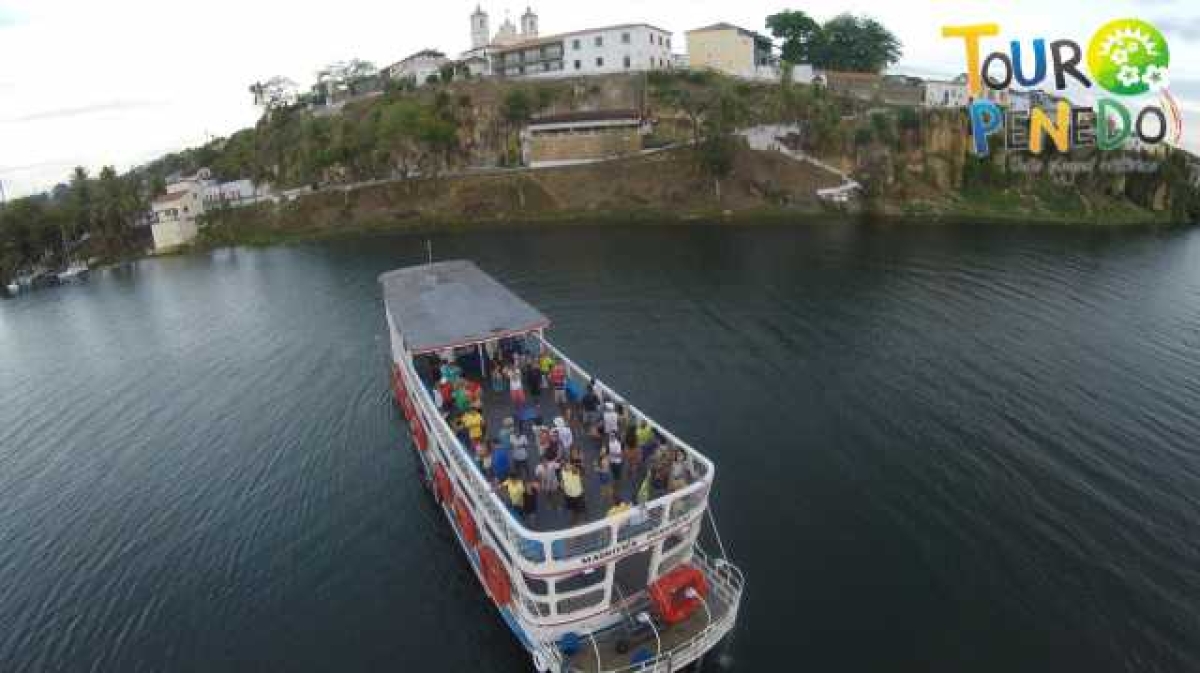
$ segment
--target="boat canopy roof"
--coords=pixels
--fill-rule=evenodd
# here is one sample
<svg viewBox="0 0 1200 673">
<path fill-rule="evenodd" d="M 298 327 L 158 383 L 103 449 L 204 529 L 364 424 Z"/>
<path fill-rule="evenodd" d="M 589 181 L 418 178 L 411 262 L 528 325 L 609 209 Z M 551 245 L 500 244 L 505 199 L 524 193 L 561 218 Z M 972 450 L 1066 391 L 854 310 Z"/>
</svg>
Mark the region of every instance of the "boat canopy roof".
<svg viewBox="0 0 1200 673">
<path fill-rule="evenodd" d="M 547 327 L 550 321 L 532 306 L 518 297 L 470 261 L 454 260 L 394 270 L 381 274 L 379 280 L 383 287 L 386 308 L 395 321 L 409 352 L 416 354 L 485 342 L 508 336 L 526 333 Z"/>
</svg>

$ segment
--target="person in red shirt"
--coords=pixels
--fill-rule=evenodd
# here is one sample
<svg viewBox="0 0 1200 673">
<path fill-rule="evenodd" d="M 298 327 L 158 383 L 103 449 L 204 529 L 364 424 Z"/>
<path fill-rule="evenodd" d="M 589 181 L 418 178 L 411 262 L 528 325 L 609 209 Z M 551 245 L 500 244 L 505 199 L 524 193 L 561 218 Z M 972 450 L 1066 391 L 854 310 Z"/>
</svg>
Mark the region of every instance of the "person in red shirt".
<svg viewBox="0 0 1200 673">
<path fill-rule="evenodd" d="M 569 417 L 569 408 L 566 389 L 566 370 L 562 362 L 560 361 L 554 363 L 548 376 L 553 392 L 554 400 L 562 414 Z"/>
</svg>

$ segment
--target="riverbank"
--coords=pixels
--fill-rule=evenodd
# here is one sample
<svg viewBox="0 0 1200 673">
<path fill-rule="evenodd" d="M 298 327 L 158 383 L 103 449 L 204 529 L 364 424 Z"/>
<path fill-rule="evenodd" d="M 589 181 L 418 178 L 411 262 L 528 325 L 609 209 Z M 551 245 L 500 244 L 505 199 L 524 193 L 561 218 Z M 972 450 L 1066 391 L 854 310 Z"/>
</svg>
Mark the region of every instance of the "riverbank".
<svg viewBox="0 0 1200 673">
<path fill-rule="evenodd" d="M 761 222 L 779 223 L 800 220 L 846 221 L 875 217 L 910 222 L 966 221 L 1066 225 L 1169 225 L 1169 214 L 1147 210 L 1122 199 L 1094 197 L 1084 200 L 1068 188 L 1044 186 L 1031 190 L 973 190 L 906 200 L 882 198 L 862 209 L 839 210 L 822 203 L 815 195 L 816 190 L 837 186 L 841 178 L 814 166 L 775 153 L 739 149 L 730 176 L 718 183 L 699 168 L 692 150 L 680 149 L 592 165 L 419 179 L 371 185 L 351 190 L 330 190 L 279 204 L 267 204 L 212 214 L 196 246 L 202 248 L 235 245 L 264 245 L 351 233 L 393 230 L 442 230 L 476 226 L 510 226 L 520 224 L 694 223 L 711 222 L 739 225 Z"/>
</svg>

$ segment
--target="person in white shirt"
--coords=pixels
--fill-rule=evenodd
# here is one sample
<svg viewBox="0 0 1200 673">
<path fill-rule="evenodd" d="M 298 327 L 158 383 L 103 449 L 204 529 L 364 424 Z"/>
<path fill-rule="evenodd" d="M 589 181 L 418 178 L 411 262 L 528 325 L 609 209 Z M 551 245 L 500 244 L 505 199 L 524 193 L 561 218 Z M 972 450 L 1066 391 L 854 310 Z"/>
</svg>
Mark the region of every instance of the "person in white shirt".
<svg viewBox="0 0 1200 673">
<path fill-rule="evenodd" d="M 623 446 L 619 439 L 615 433 L 609 434 L 605 443 L 605 449 L 608 456 L 608 460 L 614 484 L 619 484 L 622 478 L 623 458 Z"/>
<path fill-rule="evenodd" d="M 562 417 L 557 417 L 554 421 L 554 433 L 558 440 L 561 449 L 564 454 L 568 453 L 573 444 L 573 433 L 567 425 Z"/>
<path fill-rule="evenodd" d="M 619 433 L 619 428 L 620 420 L 619 415 L 615 410 L 615 405 L 611 402 L 606 402 L 603 417 L 604 433 L 608 435 Z"/>
</svg>

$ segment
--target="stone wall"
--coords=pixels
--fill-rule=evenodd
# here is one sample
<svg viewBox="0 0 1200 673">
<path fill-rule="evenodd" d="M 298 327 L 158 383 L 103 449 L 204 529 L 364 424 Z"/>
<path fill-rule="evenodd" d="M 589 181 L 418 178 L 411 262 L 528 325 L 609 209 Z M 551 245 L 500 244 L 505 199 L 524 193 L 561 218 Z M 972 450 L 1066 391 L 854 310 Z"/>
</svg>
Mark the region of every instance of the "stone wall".
<svg viewBox="0 0 1200 673">
<path fill-rule="evenodd" d="M 632 154 L 642 150 L 641 137 L 636 127 L 626 127 L 590 131 L 582 133 L 550 134 L 533 134 L 529 141 L 527 160 L 533 165 L 548 163 L 569 162 L 601 159 Z"/>
</svg>

